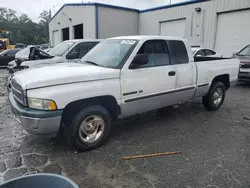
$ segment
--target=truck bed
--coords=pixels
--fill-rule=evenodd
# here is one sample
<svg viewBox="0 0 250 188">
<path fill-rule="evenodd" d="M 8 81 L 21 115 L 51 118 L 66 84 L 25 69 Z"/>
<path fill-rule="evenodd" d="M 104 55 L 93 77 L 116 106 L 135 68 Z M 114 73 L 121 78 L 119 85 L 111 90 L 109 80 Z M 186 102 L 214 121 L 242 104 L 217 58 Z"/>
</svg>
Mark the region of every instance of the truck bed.
<svg viewBox="0 0 250 188">
<path fill-rule="evenodd" d="M 238 77 L 239 68 L 239 64 L 240 64 L 238 59 L 229 58 L 225 58 L 203 57 L 198 57 L 200 58 L 196 58 L 196 62 L 195 62 L 197 69 L 197 84 L 198 86 L 203 85 L 206 87 L 201 87 L 199 88 L 197 94 L 196 92 L 196 97 L 199 97 L 205 95 L 208 90 L 213 79 L 214 78 L 219 75 L 223 75 L 228 76 L 229 80 L 229 82 L 236 82 Z"/>
<path fill-rule="evenodd" d="M 228 60 L 233 58 L 219 57 L 194 57 L 194 62 L 209 61 L 224 60 L 228 59 Z"/>
</svg>

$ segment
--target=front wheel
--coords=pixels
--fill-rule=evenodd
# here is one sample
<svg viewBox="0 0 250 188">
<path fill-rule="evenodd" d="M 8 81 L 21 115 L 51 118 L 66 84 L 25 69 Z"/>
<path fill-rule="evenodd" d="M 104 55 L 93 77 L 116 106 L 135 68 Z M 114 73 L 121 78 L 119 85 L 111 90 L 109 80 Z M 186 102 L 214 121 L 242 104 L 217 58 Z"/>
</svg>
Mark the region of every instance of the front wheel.
<svg viewBox="0 0 250 188">
<path fill-rule="evenodd" d="M 71 125 L 65 129 L 65 134 L 69 142 L 73 147 L 82 151 L 90 150 L 99 147 L 104 144 L 110 134 L 111 130 L 112 120 L 110 114 L 108 110 L 100 106 L 90 106 L 80 111 L 74 118 Z"/>
<path fill-rule="evenodd" d="M 205 108 L 209 110 L 216 110 L 220 108 L 224 101 L 225 97 L 225 91 L 226 93 L 225 85 L 221 82 L 217 81 L 219 82 L 214 82 L 211 86 L 209 90 L 209 91 L 206 96 L 204 96 L 202 101 Z"/>
</svg>

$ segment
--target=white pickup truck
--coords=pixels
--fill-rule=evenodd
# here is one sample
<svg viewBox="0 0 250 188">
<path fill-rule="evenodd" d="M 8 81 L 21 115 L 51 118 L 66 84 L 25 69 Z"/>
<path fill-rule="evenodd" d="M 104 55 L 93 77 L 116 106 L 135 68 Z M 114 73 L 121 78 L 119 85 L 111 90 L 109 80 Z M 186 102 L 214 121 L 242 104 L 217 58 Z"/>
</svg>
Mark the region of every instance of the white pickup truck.
<svg viewBox="0 0 250 188">
<path fill-rule="evenodd" d="M 181 38 L 177 38 L 157 36 L 128 36 L 107 39 L 98 44 L 82 59 L 82 63 L 65 63 L 34 69 L 29 69 L 16 73 L 12 80 L 12 87 L 9 97 L 13 113 L 18 121 L 30 133 L 41 135 L 55 134 L 62 128 L 69 143 L 80 150 L 88 150 L 101 146 L 107 139 L 110 134 L 112 122 L 120 118 L 160 108 L 199 97 L 203 97 L 203 105 L 209 110 L 216 110 L 223 104 L 226 90 L 236 84 L 239 70 L 239 60 L 222 58 L 202 58 L 194 60 L 190 47 L 187 41 Z"/>
</svg>

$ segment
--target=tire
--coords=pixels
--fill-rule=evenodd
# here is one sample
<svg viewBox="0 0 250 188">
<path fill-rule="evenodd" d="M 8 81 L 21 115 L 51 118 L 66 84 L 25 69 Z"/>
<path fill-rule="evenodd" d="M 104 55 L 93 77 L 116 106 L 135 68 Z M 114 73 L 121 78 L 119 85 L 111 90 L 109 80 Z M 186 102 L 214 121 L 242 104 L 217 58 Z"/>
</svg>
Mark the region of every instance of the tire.
<svg viewBox="0 0 250 188">
<path fill-rule="evenodd" d="M 71 125 L 67 127 L 64 127 L 64 130 L 66 138 L 69 144 L 78 150 L 85 151 L 97 148 L 103 145 L 108 138 L 111 132 L 112 123 L 112 119 L 110 114 L 108 110 L 101 106 L 90 106 L 82 110 L 74 117 Z M 86 133 L 92 134 L 94 132 L 93 129 L 97 131 L 96 135 L 96 140 L 92 140 L 86 141 L 88 138 Z M 91 123 L 92 122 L 97 125 L 96 126 Z M 99 127 L 95 129 L 94 127 Z M 82 124 L 82 128 L 81 130 L 81 126 Z M 97 138 L 98 135 L 98 140 Z"/>
<path fill-rule="evenodd" d="M 202 102 L 204 106 L 206 109 L 211 111 L 219 109 L 223 103 L 225 98 L 226 91 L 225 86 L 222 82 L 217 81 L 213 83 L 212 84 L 210 88 L 208 93 L 202 98 Z M 216 100 L 217 99 L 219 100 Z"/>
</svg>

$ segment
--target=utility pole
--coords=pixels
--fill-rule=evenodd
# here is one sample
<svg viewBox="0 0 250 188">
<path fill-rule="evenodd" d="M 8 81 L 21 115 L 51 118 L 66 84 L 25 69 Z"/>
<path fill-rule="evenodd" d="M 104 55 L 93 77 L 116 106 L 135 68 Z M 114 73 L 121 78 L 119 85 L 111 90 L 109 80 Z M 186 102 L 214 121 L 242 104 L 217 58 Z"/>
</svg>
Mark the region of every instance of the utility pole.
<svg viewBox="0 0 250 188">
<path fill-rule="evenodd" d="M 169 0 L 169 4 L 171 5 L 171 0 Z"/>
</svg>

